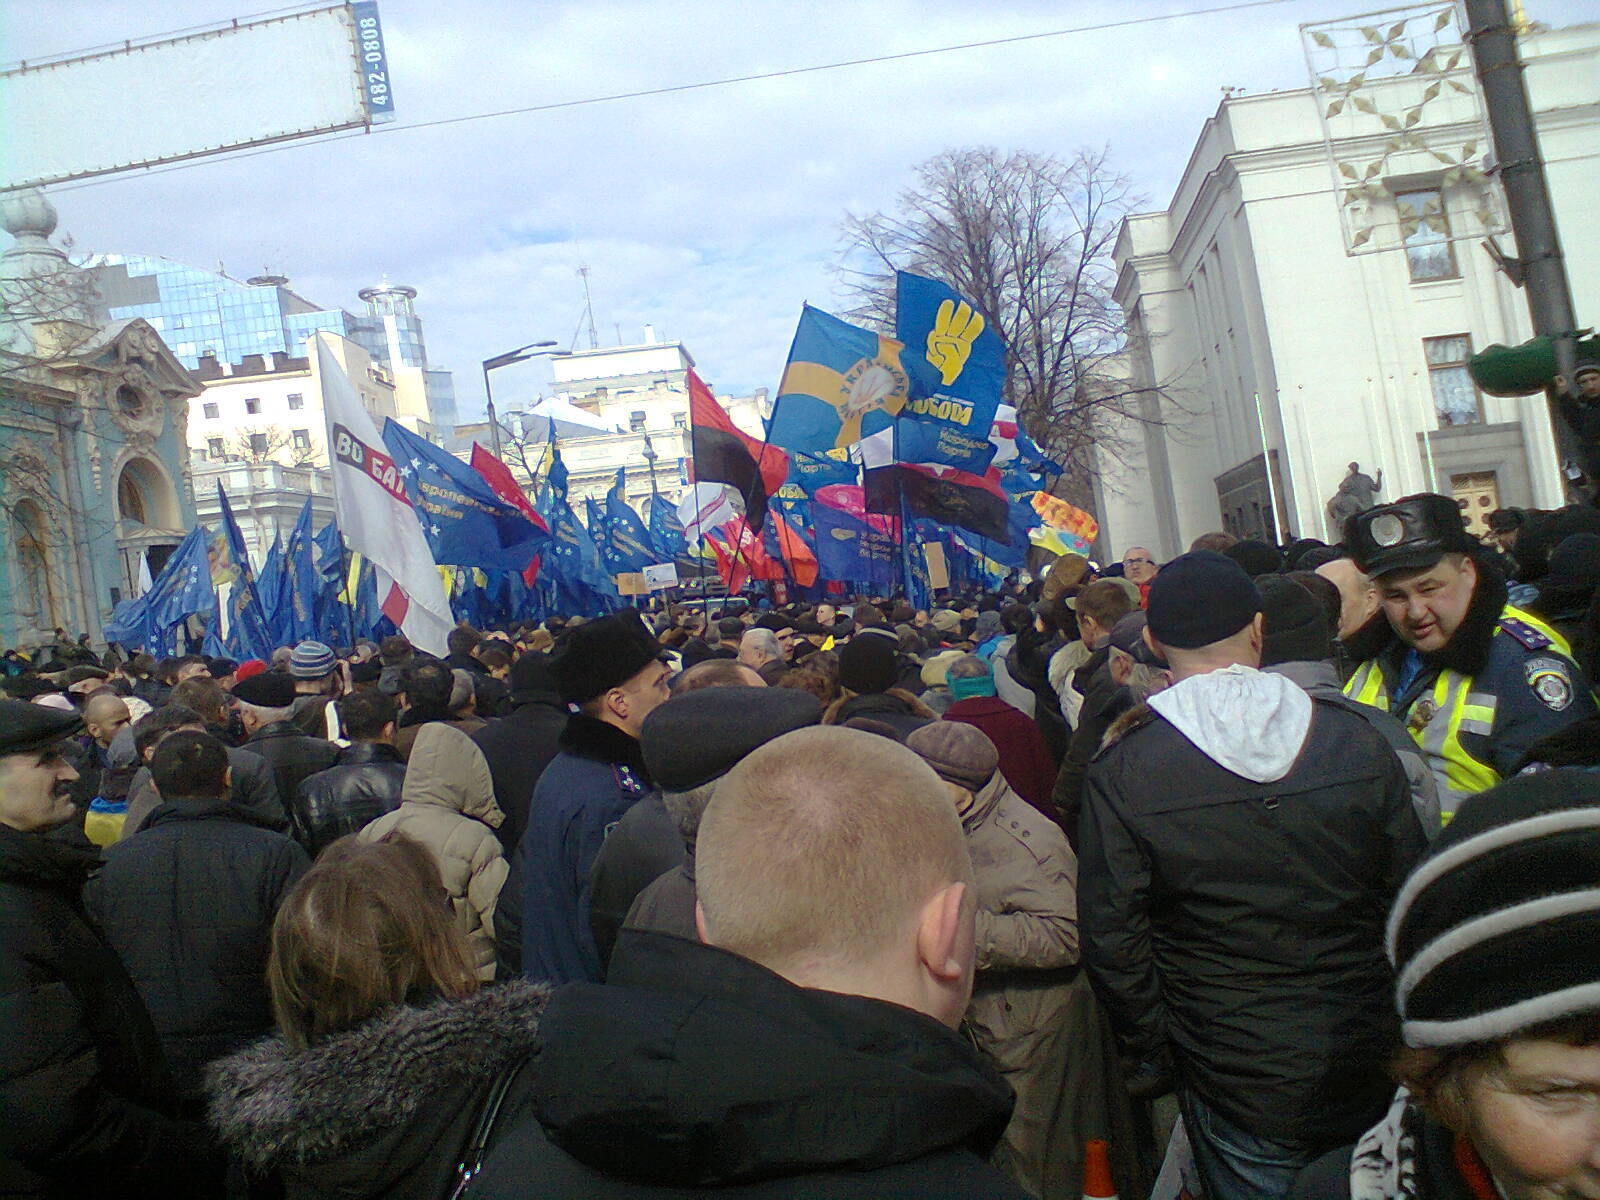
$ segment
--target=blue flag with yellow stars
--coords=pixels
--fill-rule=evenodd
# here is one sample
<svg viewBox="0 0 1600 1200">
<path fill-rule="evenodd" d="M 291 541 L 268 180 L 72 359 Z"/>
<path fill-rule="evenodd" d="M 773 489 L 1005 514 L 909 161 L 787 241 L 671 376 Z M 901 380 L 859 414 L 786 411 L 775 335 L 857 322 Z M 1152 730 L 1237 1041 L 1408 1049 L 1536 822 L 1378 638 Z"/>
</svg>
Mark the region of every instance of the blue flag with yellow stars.
<svg viewBox="0 0 1600 1200">
<path fill-rule="evenodd" d="M 914 382 L 913 392 L 901 413 L 896 430 L 896 458 L 901 462 L 943 464 L 980 475 L 989 465 L 997 450 L 989 438 L 1005 385 L 1005 346 L 995 327 L 971 303 L 942 282 L 904 271 L 897 273 L 896 336 L 905 345 L 904 360 Z"/>
<path fill-rule="evenodd" d="M 894 339 L 854 326 L 807 304 L 801 316 L 768 427 L 768 441 L 786 450 L 815 455 L 853 445 L 864 437 L 890 427 L 912 394 L 914 383 L 902 359 L 904 347 Z"/>
<path fill-rule="evenodd" d="M 655 546 L 641 519 L 625 498 L 625 469 L 619 466 L 612 488 L 606 493 L 602 536 L 598 538 L 603 559 L 612 574 L 639 572 L 646 566 L 665 560 Z"/>
<path fill-rule="evenodd" d="M 499 498 L 484 479 L 467 464 L 391 419 L 385 421 L 382 438 L 396 465 L 407 497 L 421 525 L 436 564 L 512 570 L 521 570 L 547 545 L 549 537 L 519 509 Z"/>
</svg>

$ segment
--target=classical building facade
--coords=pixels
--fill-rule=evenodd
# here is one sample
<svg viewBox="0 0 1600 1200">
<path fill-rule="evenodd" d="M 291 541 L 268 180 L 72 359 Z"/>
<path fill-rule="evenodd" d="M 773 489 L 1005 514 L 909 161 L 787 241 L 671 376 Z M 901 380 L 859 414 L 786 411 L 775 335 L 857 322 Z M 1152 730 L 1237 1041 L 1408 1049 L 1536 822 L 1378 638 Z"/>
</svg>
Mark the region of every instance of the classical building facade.
<svg viewBox="0 0 1600 1200">
<path fill-rule="evenodd" d="M 189 401 L 202 387 L 148 322 L 138 317 L 106 319 L 96 301 L 93 278 L 50 242 L 58 218 L 42 193 L 16 193 L 0 200 L 0 222 L 14 240 L 0 258 L 0 504 L 5 539 L 0 558 L 0 644 L 21 647 L 47 641 L 56 627 L 97 640 L 114 604 L 136 591 L 144 567 L 154 574 L 194 523 L 185 435 Z"/>
<path fill-rule="evenodd" d="M 1491 343 L 1516 344 L 1532 336 L 1525 300 L 1481 246 L 1492 235 L 1510 252 L 1469 57 L 1462 46 L 1433 41 L 1437 13 L 1426 21 L 1376 30 L 1387 67 L 1320 78 L 1317 88 L 1226 99 L 1203 129 L 1168 209 L 1127 219 L 1116 249 L 1117 297 L 1133 330 L 1131 368 L 1141 383 L 1161 385 L 1125 463 L 1103 462 L 1100 514 L 1113 553 L 1138 543 L 1169 557 L 1212 528 L 1255 537 L 1293 534 L 1338 540 L 1325 508 L 1352 461 L 1370 475 L 1383 470 L 1383 498 L 1431 489 L 1456 496 L 1475 526 L 1496 505 L 1556 506 L 1563 502 L 1563 483 L 1543 397 L 1501 399 L 1479 393 L 1466 373 L 1466 358 Z M 1600 322 L 1600 159 L 1600 25 L 1527 34 L 1521 48 L 1580 325 Z"/>
</svg>

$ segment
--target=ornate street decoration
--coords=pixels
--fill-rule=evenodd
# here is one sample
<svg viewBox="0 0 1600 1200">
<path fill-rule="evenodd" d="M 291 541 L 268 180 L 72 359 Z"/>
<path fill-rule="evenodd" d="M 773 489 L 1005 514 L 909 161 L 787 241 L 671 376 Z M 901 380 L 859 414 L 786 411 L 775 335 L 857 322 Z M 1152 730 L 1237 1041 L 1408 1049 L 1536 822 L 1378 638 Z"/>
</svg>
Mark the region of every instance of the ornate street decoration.
<svg viewBox="0 0 1600 1200">
<path fill-rule="evenodd" d="M 1508 229 L 1500 188 L 1482 169 L 1492 143 L 1470 49 L 1465 45 L 1458 6 L 1437 2 L 1299 26 L 1348 252 L 1354 254 L 1396 249 L 1421 231 L 1432 241 L 1478 240 Z"/>
</svg>

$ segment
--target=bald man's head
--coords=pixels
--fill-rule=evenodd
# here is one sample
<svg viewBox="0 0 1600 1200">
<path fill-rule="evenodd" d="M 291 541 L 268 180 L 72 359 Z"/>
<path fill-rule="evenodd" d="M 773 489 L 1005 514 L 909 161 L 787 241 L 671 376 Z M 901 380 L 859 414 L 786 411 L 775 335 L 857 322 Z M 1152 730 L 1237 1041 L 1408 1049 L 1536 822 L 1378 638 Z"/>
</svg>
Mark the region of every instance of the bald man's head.
<svg viewBox="0 0 1600 1200">
<path fill-rule="evenodd" d="M 700 827 L 696 851 L 697 886 L 706 941 L 755 961 L 792 980 L 823 987 L 830 973 L 863 985 L 832 988 L 899 1000 L 943 1019 L 959 1019 L 970 985 L 971 869 L 960 822 L 939 779 L 918 756 L 895 742 L 850 728 L 814 727 L 787 734 L 749 754 L 721 782 Z M 954 907 L 937 919 L 957 922 L 942 933 L 931 930 L 932 912 L 947 901 Z M 947 934 L 965 941 L 953 949 L 938 940 Z M 871 987 L 873 976 L 883 976 L 883 987 Z"/>
<path fill-rule="evenodd" d="M 90 698 L 83 709 L 83 717 L 87 731 L 102 747 L 109 747 L 119 731 L 131 721 L 131 714 L 125 702 L 116 695 L 103 693 Z"/>
</svg>

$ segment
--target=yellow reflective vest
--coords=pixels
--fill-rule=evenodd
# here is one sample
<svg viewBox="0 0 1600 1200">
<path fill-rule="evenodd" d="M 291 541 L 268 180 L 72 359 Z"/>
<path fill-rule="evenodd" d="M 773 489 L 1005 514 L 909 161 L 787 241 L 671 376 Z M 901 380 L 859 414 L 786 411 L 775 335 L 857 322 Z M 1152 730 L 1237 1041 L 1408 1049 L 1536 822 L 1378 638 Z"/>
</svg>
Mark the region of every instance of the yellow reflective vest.
<svg viewBox="0 0 1600 1200">
<path fill-rule="evenodd" d="M 1344 688 L 1346 696 L 1392 713 L 1405 724 L 1435 776 L 1444 819 L 1448 821 L 1462 799 L 1498 784 L 1536 741 L 1596 711 L 1587 684 L 1570 659 L 1570 647 L 1559 632 L 1534 615 L 1508 604 L 1495 625 L 1487 664 L 1476 677 L 1448 668 L 1424 668 L 1399 698 L 1392 694 L 1401 655 L 1384 654 L 1361 664 Z"/>
</svg>

